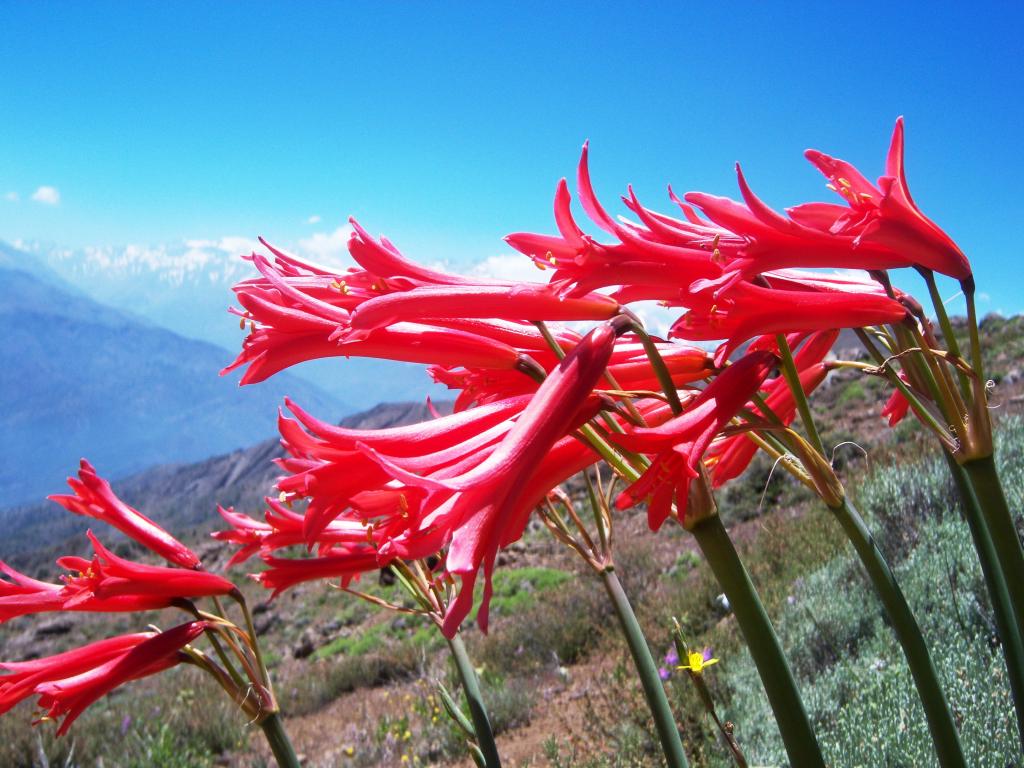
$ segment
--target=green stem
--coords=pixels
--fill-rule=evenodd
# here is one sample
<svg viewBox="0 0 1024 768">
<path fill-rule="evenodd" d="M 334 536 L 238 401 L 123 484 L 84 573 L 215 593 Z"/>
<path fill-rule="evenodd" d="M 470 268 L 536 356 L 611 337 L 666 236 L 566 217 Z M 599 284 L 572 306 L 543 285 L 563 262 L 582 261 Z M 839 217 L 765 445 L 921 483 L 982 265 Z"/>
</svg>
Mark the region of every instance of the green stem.
<svg viewBox="0 0 1024 768">
<path fill-rule="evenodd" d="M 967 323 L 971 341 L 971 361 L 972 367 L 979 380 L 985 381 L 980 342 L 980 338 L 975 299 L 975 285 L 973 276 L 961 282 L 961 286 L 965 296 L 967 307 L 968 319 Z"/>
<path fill-rule="evenodd" d="M 600 572 L 601 577 L 615 610 L 628 645 L 648 703 L 662 747 L 668 768 L 686 768 L 688 764 L 676 723 L 654 660 L 640 626 L 621 584 L 612 568 L 608 567 Z"/>
<path fill-rule="evenodd" d="M 656 376 L 674 415 L 681 415 L 683 409 L 674 383 L 670 373 L 655 343 L 646 331 L 642 323 L 637 317 L 632 326 L 633 332 L 639 337 Z"/>
<path fill-rule="evenodd" d="M 713 515 L 694 526 L 692 531 L 720 585 L 726 594 L 760 676 L 776 719 L 791 765 L 800 768 L 824 768 L 825 762 L 783 650 L 757 593 L 718 515 Z"/>
<path fill-rule="evenodd" d="M 289 738 L 285 730 L 279 713 L 275 712 L 262 720 L 260 726 L 272 751 L 277 764 L 281 768 L 300 768 L 300 764 Z"/>
<path fill-rule="evenodd" d="M 892 572 L 857 510 L 847 498 L 842 506 L 831 508 L 851 542 L 875 589 L 904 653 L 922 703 L 939 764 L 944 768 L 964 768 L 966 764 L 955 721 L 939 681 L 937 672 L 920 628 Z"/>
<path fill-rule="evenodd" d="M 776 338 L 782 358 L 782 371 L 792 392 L 801 417 L 802 422 L 813 447 L 824 456 L 825 452 L 822 441 L 812 416 L 808 402 L 800 382 L 799 373 L 796 367 L 789 344 L 784 334 L 777 334 Z"/>
<path fill-rule="evenodd" d="M 239 605 L 243 613 L 248 633 L 252 644 L 252 648 L 255 658 L 260 678 L 259 683 L 266 687 L 269 692 L 271 688 L 269 673 L 262 655 L 252 615 L 248 607 L 247 602 L 241 592 L 236 589 L 231 596 Z"/>
<path fill-rule="evenodd" d="M 962 357 L 958 341 L 943 302 L 932 269 L 918 269 L 925 280 L 947 348 L 955 357 Z M 969 398 L 971 393 L 969 380 L 966 375 L 958 369 L 957 373 L 963 397 Z"/>
<path fill-rule="evenodd" d="M 1018 732 L 1024 749 L 1024 640 L 1015 619 L 1009 591 L 1001 569 L 993 540 L 965 472 L 948 453 L 944 453 L 952 476 L 962 502 L 963 512 L 974 542 L 992 605 L 996 626 L 1001 642 L 1018 724 Z"/>
<path fill-rule="evenodd" d="M 484 758 L 486 768 L 500 768 L 501 763 L 489 718 L 483 700 L 477 676 L 464 644 L 460 636 L 456 635 L 447 641 L 458 672 L 469 707 L 477 744 Z"/>
<path fill-rule="evenodd" d="M 1008 591 L 1015 622 L 1019 632 L 1024 638 L 1024 554 L 1014 520 L 1004 495 L 993 457 L 989 457 L 966 462 L 962 465 L 993 543 L 997 560 Z"/>
</svg>

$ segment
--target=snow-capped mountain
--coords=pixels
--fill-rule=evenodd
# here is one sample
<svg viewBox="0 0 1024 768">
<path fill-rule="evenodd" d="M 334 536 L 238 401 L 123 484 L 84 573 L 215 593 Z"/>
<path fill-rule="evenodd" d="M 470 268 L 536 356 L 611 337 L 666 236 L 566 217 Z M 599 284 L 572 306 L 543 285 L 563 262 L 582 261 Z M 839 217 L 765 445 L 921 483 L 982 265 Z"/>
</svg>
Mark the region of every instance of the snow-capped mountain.
<svg viewBox="0 0 1024 768">
<path fill-rule="evenodd" d="M 226 311 L 233 302 L 232 285 L 254 274 L 251 264 L 240 257 L 262 247 L 256 240 L 237 236 L 148 246 L 138 245 L 91 247 L 72 249 L 35 242 L 16 241 L 11 247 L 0 243 L 0 253 L 7 253 L 7 261 L 45 281 L 146 320 L 188 338 L 210 342 L 225 349 L 224 365 L 235 357 L 244 334 L 235 318 Z M 382 361 L 359 359 L 330 359 L 303 364 L 290 371 L 356 408 L 367 408 L 385 400 L 420 400 L 435 387 L 420 367 Z M 296 252 L 319 263 L 342 269 L 348 230 L 344 227 L 328 234 L 318 234 L 300 242 Z"/>
</svg>

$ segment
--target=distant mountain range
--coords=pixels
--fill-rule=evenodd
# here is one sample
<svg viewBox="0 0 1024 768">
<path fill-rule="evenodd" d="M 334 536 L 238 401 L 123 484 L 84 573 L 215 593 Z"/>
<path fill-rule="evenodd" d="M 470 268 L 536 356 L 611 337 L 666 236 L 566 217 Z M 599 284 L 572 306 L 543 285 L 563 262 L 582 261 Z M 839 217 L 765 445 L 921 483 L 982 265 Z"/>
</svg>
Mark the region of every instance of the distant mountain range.
<svg viewBox="0 0 1024 768">
<path fill-rule="evenodd" d="M 227 310 L 234 298 L 230 287 L 256 273 L 249 263 L 239 257 L 256 249 L 267 250 L 256 241 L 233 237 L 217 240 L 187 241 L 174 245 L 69 249 L 38 243 L 19 243 L 17 248 L 0 241 L 0 255 L 45 282 L 84 295 L 100 303 L 136 315 L 187 338 L 209 342 L 224 349 L 217 368 L 222 367 L 236 355 L 244 334 Z M 310 382 L 337 399 L 358 408 L 368 408 L 382 401 L 420 400 L 434 387 L 422 367 L 386 361 L 353 358 L 312 361 L 294 369 L 291 374 Z"/>
<path fill-rule="evenodd" d="M 246 448 L 192 463 L 155 466 L 114 483 L 115 491 L 125 500 L 180 537 L 194 540 L 196 535 L 219 526 L 221 521 L 215 505 L 231 506 L 258 517 L 264 507 L 263 496 L 271 495 L 274 482 L 280 471 L 271 459 L 283 454 L 278 439 L 268 439 Z M 82 534 L 90 527 L 104 530 L 104 539 L 115 540 L 120 535 L 93 521 L 70 514 L 56 504 L 43 501 L 0 512 L 5 533 L 0 538 L 0 558 L 18 568 L 50 574 L 54 557 L 64 554 L 84 551 L 89 548 Z M 340 422 L 349 428 L 376 429 L 412 423 L 433 418 L 424 403 L 384 403 L 370 410 L 347 417 Z M 434 404 L 443 413 L 451 412 L 452 402 Z M 97 470 L 110 477 L 109 468 L 97 459 Z M 62 492 L 66 487 L 61 483 L 51 487 L 50 492 Z"/>
<path fill-rule="evenodd" d="M 237 378 L 217 376 L 228 356 L 221 347 L 183 337 L 140 318 L 96 302 L 74 287 L 82 283 L 37 263 L 29 273 L 25 254 L 0 249 L 0 321 L 4 330 L 0 353 L 0 508 L 60 491 L 64 479 L 85 455 L 114 479 L 159 462 L 193 460 L 251 444 L 274 433 L 277 407 L 287 392 L 325 418 L 337 419 L 354 408 L 310 384 L 285 374 L 253 387 L 237 388 Z"/>
</svg>

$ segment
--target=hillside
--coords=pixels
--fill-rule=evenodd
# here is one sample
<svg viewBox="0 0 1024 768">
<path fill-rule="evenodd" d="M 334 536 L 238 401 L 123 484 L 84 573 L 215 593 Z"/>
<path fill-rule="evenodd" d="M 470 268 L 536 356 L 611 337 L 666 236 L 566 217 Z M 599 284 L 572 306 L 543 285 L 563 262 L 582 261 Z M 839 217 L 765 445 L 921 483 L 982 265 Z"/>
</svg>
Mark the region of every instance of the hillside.
<svg viewBox="0 0 1024 768">
<path fill-rule="evenodd" d="M 56 286 L 0 262 L 0 282 L 5 287 L 0 302 L 0 321 L 4 328 L 4 343 L 0 349 L 0 398 L 5 405 L 0 416 L 0 496 L 6 505 L 37 499 L 58 489 L 81 456 L 87 456 L 109 476 L 117 478 L 157 463 L 193 460 L 248 445 L 274 432 L 276 407 L 286 391 L 317 412 L 336 419 L 349 409 L 344 404 L 287 374 L 253 387 L 237 388 L 237 377 L 219 377 L 216 372 L 231 358 L 223 349 L 207 343 L 190 340 Z"/>
<path fill-rule="evenodd" d="M 134 474 L 113 484 L 117 493 L 177 535 L 193 540 L 222 522 L 216 512 L 217 504 L 236 507 L 257 514 L 280 472 L 271 460 L 283 454 L 278 440 L 272 438 L 247 447 L 192 463 L 162 464 Z M 53 559 L 60 554 L 80 550 L 84 542 L 82 534 L 95 523 L 69 514 L 52 502 L 44 501 L 0 511 L 6 533 L 0 540 L 0 557 L 16 567 L 46 572 L 51 569 Z M 372 429 L 423 421 L 431 416 L 423 403 L 383 403 L 370 410 L 348 416 L 340 422 L 346 427 Z M 450 401 L 434 404 L 442 412 L 451 411 Z M 65 492 L 63 480 L 53 486 L 49 493 Z M 73 472 L 77 465 L 70 462 L 63 470 L 66 475 Z"/>
<path fill-rule="evenodd" d="M 604 596 L 591 575 L 536 522 L 498 559 L 491 635 L 464 628 L 472 659 L 478 665 L 507 766 L 560 768 L 639 768 L 656 764 L 646 713 Z M 720 510 L 791 655 L 830 754 L 855 754 L 862 765 L 896 765 L 886 745 L 896 745 L 913 766 L 932 764 L 899 652 L 873 600 L 836 603 L 835 591 L 867 590 L 833 520 L 804 490 L 762 459 L 719 495 Z M 380 611 L 320 583 L 303 584 L 272 601 L 242 577 L 252 563 L 230 572 L 250 595 L 292 737 L 310 766 L 393 766 L 406 754 L 421 764 L 468 766 L 460 740 L 445 719 L 432 714 L 433 681 L 450 679 L 440 638 L 419 619 Z M 890 430 L 880 417 L 881 383 L 847 372 L 832 374 L 813 400 L 840 475 L 857 498 L 925 624 L 955 702 L 973 730 L 964 732 L 979 766 L 994 768 L 1009 739 L 998 646 L 993 646 L 980 578 L 933 446 L 909 420 Z M 778 738 L 733 620 L 689 535 L 676 525 L 650 536 L 642 509 L 616 514 L 616 567 L 658 656 L 668 649 L 668 617 L 678 616 L 693 647 L 711 646 L 722 662 L 709 677 L 712 692 L 754 764 L 780 765 Z M 140 685 L 94 708 L 76 727 L 77 765 L 103 754 L 110 765 L 156 764 L 154 755 L 176 755 L 174 766 L 260 766 L 260 735 L 244 728 L 235 714 L 196 677 L 183 672 Z M 269 441 L 204 462 L 155 468 L 117 484 L 120 494 L 190 540 L 213 568 L 225 561 L 227 552 L 201 534 L 210 526 L 214 499 L 252 510 L 273 481 L 276 444 Z M 1024 495 L 1021 362 L 1024 358 L 1024 318 L 988 317 L 983 324 L 999 424 L 999 448 L 1014 504 Z M 0 627 L 4 656 L 35 656 L 108 631 L 115 618 L 41 617 Z M 38 572 L 54 573 L 37 546 L 84 528 L 76 519 L 37 506 L 12 519 L 11 531 L 23 527 L 20 542 L 0 545 Z M 706 768 L 730 765 L 685 678 L 668 682 L 679 724 Z M 15 713 L 1 732 L 12 765 L 27 765 L 39 749 L 54 761 L 67 759 L 69 743 L 44 735 L 40 747 L 21 731 Z M 378 427 L 426 417 L 421 406 L 389 405 L 345 420 L 348 425 Z M 123 726 L 125 711 L 141 712 L 129 724 L 131 760 L 111 763 L 109 744 Z M 883 738 L 860 740 L 853 720 L 885 711 Z M 969 691 L 954 685 L 966 658 L 985 690 Z M 402 600 L 398 590 L 368 577 L 359 588 L 391 600 Z M 852 702 L 843 698 L 854 677 L 865 696 Z"/>
</svg>

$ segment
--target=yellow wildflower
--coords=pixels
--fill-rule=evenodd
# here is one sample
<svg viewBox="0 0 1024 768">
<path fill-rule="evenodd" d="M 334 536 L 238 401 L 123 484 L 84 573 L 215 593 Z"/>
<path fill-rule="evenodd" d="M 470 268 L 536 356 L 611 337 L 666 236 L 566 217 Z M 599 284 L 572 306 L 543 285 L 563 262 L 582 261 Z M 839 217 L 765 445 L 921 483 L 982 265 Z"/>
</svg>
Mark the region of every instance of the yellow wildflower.
<svg viewBox="0 0 1024 768">
<path fill-rule="evenodd" d="M 710 648 L 707 648 L 702 651 L 696 652 L 688 652 L 687 657 L 687 664 L 680 665 L 676 669 L 688 670 L 695 674 L 701 674 L 704 668 L 713 664 L 718 663 L 718 659 L 712 657 Z"/>
</svg>

